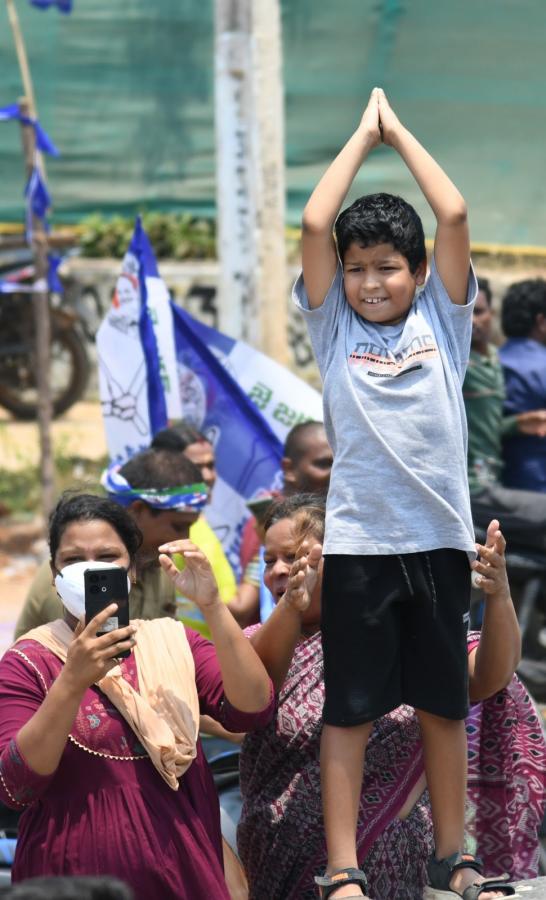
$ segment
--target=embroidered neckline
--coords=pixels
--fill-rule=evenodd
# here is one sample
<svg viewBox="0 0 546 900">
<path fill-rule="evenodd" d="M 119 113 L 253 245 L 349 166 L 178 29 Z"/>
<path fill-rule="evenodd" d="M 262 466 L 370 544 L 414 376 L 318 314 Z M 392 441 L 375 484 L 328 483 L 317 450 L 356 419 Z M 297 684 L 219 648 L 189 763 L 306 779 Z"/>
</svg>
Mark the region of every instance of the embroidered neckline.
<svg viewBox="0 0 546 900">
<path fill-rule="evenodd" d="M 141 755 L 128 755 L 124 756 L 120 755 L 116 755 L 94 750 L 91 749 L 80 742 L 70 733 L 69 733 L 68 737 L 70 741 L 80 749 L 92 755 L 118 761 L 131 761 L 135 760 L 148 759 L 148 754 L 145 753 Z"/>
</svg>

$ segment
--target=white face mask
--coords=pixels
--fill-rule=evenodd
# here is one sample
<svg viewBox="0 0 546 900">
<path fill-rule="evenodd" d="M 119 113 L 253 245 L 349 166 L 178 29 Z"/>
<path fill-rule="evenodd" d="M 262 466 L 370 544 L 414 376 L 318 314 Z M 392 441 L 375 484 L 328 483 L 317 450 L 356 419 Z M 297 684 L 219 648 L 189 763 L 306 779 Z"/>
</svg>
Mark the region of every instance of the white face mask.
<svg viewBox="0 0 546 900">
<path fill-rule="evenodd" d="M 95 570 L 111 568 L 114 564 L 97 561 L 81 561 L 64 567 L 60 573 L 56 575 L 54 582 L 58 594 L 68 612 L 78 619 L 85 619 L 85 597 L 84 574 L 85 570 Z M 128 591 L 130 591 L 131 585 L 129 577 L 127 577 Z"/>
</svg>

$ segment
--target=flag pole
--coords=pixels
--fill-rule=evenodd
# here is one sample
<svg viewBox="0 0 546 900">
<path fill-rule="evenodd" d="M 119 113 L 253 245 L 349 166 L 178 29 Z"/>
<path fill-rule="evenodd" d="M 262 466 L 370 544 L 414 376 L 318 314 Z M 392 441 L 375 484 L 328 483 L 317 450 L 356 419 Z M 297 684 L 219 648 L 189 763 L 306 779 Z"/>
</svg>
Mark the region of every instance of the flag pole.
<svg viewBox="0 0 546 900">
<path fill-rule="evenodd" d="M 11 28 L 23 86 L 24 93 L 28 108 L 28 115 L 32 118 L 37 118 L 37 109 L 32 79 L 23 35 L 14 0 L 6 0 L 7 13 Z M 42 176 L 46 178 L 46 171 L 43 156 L 39 150 L 35 148 L 35 154 L 36 164 Z"/>
<path fill-rule="evenodd" d="M 36 379 L 38 398 L 38 422 L 40 446 L 40 477 L 42 493 L 42 509 L 46 523 L 54 503 L 54 471 L 51 434 L 52 404 L 51 387 L 49 378 L 50 370 L 51 324 L 49 310 L 49 297 L 47 279 L 49 269 L 47 236 L 42 221 L 31 212 L 32 222 L 32 245 L 35 273 L 35 290 L 32 295 L 36 365 Z M 19 103 L 20 112 L 32 119 L 38 117 L 32 80 L 23 36 L 14 0 L 6 0 L 8 16 L 12 30 L 25 96 Z M 36 132 L 32 125 L 21 123 L 24 159 L 28 178 L 36 165 L 45 180 L 45 168 L 42 155 L 36 147 Z"/>
<path fill-rule="evenodd" d="M 25 94 L 28 101 L 29 115 L 34 118 L 37 114 L 32 80 L 23 36 L 14 0 L 6 0 L 8 16 L 13 34 L 15 47 L 20 70 Z"/>
<path fill-rule="evenodd" d="M 53 508 L 55 495 L 54 478 L 54 469 L 51 432 L 52 408 L 52 393 L 50 381 L 51 341 L 52 340 L 48 280 L 49 267 L 48 252 L 48 239 L 42 218 L 36 215 L 31 208 L 30 213 L 32 232 L 31 246 L 34 264 L 34 290 L 32 294 L 32 307 L 34 331 L 35 374 L 37 393 L 37 412 L 40 448 L 40 474 L 43 516 L 46 523 Z M 32 125 L 21 122 L 21 128 L 23 148 L 27 177 L 31 178 L 37 154 L 35 129 Z M 22 115 L 28 116 L 31 108 L 24 98 L 18 103 Z"/>
</svg>

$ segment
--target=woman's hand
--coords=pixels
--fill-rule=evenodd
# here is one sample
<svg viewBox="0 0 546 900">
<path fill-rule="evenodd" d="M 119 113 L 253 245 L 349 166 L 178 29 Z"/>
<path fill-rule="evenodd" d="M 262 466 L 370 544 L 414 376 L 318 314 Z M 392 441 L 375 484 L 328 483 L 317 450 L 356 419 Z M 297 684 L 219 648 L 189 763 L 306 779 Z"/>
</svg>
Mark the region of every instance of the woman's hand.
<svg viewBox="0 0 546 900">
<path fill-rule="evenodd" d="M 485 594 L 484 614 L 479 644 L 469 655 L 469 693 L 471 702 L 477 702 L 492 696 L 510 682 L 521 658 L 521 635 L 518 621 L 511 598 L 504 555 L 506 543 L 500 530 L 498 520 L 492 520 L 488 528 L 485 546 L 476 544 L 481 559 L 471 565 L 477 575 L 473 580 L 478 582 L 477 586 L 483 589 Z"/>
<path fill-rule="evenodd" d="M 123 628 L 117 629 L 97 637 L 97 633 L 108 619 L 116 613 L 117 605 L 111 604 L 99 613 L 85 627 L 81 621 L 75 630 L 73 639 L 68 648 L 66 663 L 59 678 L 72 686 L 75 691 L 82 692 L 105 676 L 108 672 L 118 664 L 117 655 L 132 648 L 136 642 L 133 636 L 137 629 L 131 624 Z"/>
<path fill-rule="evenodd" d="M 282 600 L 301 614 L 307 610 L 311 602 L 312 595 L 318 580 L 320 562 L 322 558 L 322 545 L 316 542 L 311 548 L 308 542 L 304 541 L 298 550 L 296 558 L 290 569 L 288 584 Z"/>
<path fill-rule="evenodd" d="M 473 580 L 476 586 L 483 590 L 486 594 L 504 600 L 510 600 L 510 591 L 507 574 L 505 557 L 506 541 L 500 529 L 498 520 L 492 520 L 487 528 L 486 545 L 475 544 L 480 558 L 472 563 L 472 568 L 477 574 Z"/>
<path fill-rule="evenodd" d="M 180 540 L 159 546 L 159 561 L 161 566 L 170 578 L 178 592 L 196 603 L 201 610 L 212 607 L 219 602 L 218 586 L 209 561 L 199 548 L 189 540 Z M 180 554 L 184 559 L 184 566 L 180 571 L 170 557 L 174 554 Z"/>
</svg>

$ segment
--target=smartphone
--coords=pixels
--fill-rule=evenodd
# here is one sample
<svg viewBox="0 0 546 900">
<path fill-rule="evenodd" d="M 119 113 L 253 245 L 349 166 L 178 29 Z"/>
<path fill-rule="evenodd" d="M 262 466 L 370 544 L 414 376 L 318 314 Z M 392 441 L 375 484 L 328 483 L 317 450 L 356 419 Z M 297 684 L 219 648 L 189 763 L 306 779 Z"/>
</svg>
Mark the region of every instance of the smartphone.
<svg viewBox="0 0 546 900">
<path fill-rule="evenodd" d="M 97 632 L 98 636 L 129 625 L 129 604 L 127 580 L 127 572 L 123 568 L 116 566 L 102 569 L 88 569 L 84 571 L 85 605 L 86 625 L 98 613 L 112 603 L 116 603 L 118 607 L 117 611 L 103 625 L 101 631 Z M 130 649 L 116 655 L 121 658 L 126 658 L 130 656 Z"/>
</svg>

